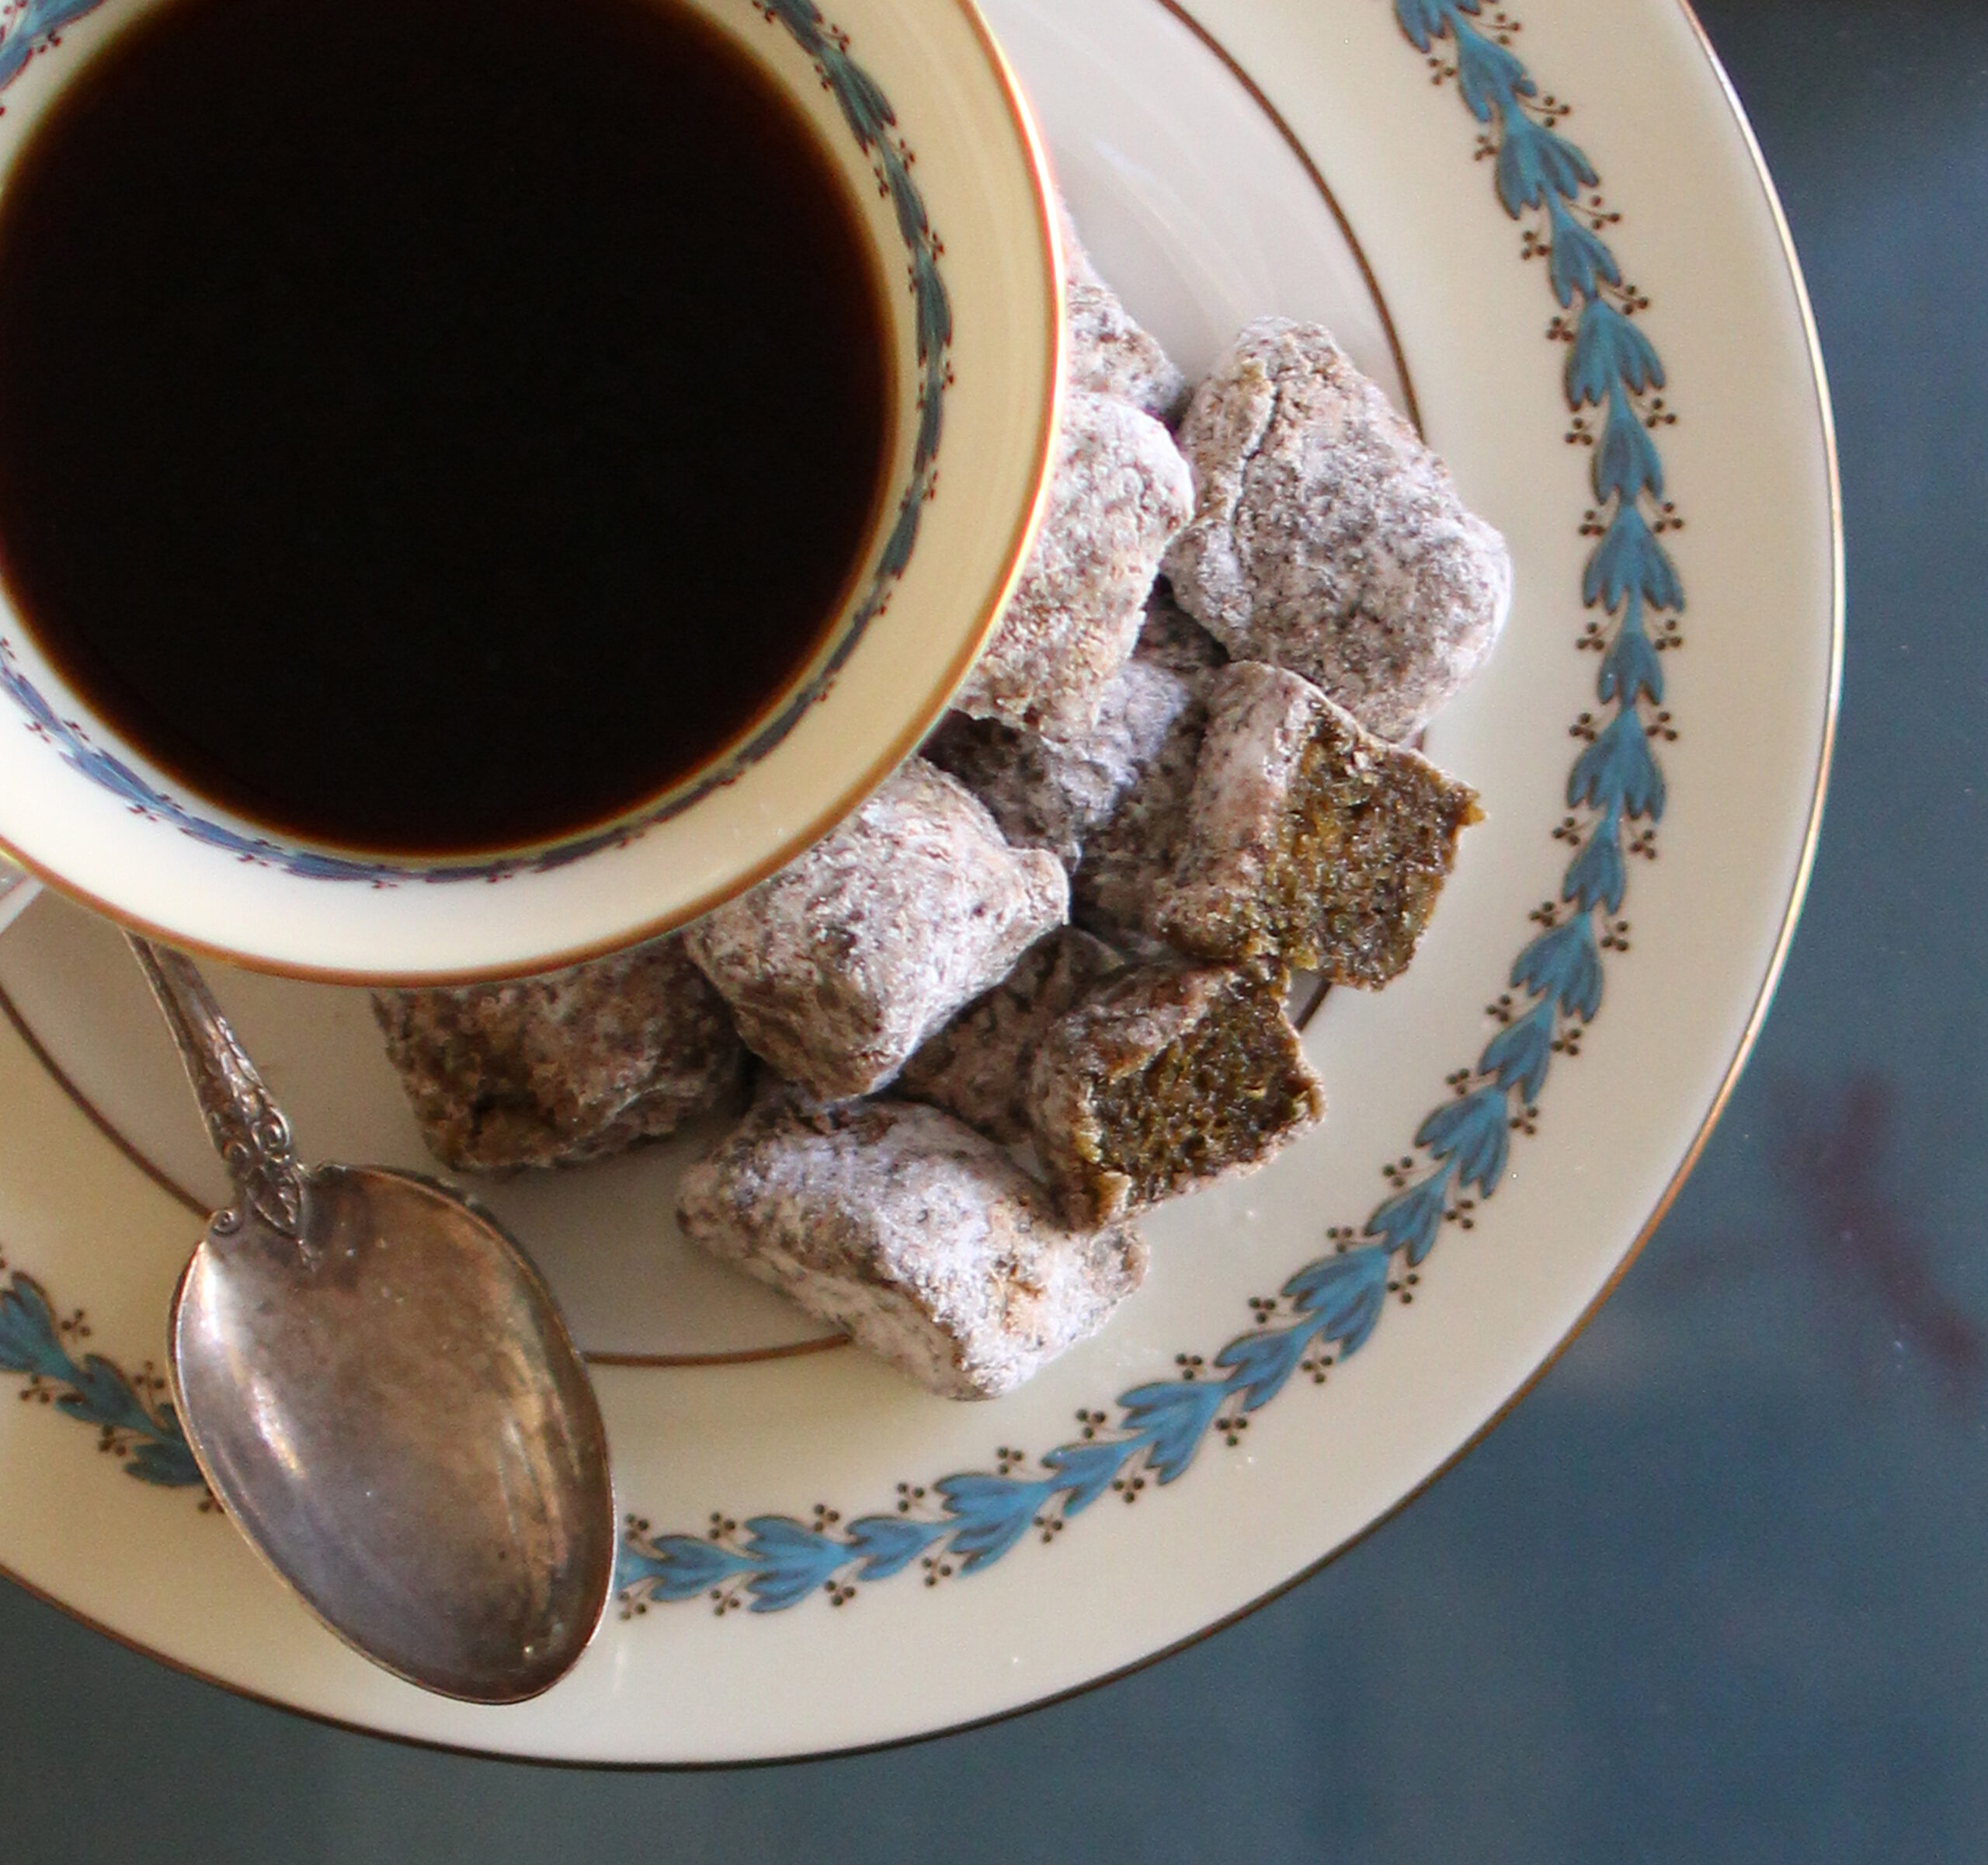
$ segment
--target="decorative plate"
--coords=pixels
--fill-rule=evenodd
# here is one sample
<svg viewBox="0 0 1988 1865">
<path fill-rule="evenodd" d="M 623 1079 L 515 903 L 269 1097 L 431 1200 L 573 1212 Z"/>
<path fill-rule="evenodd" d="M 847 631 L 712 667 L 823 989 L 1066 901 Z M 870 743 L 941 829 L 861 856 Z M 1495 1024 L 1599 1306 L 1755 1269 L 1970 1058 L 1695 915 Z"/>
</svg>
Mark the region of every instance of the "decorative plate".
<svg viewBox="0 0 1988 1865">
<path fill-rule="evenodd" d="M 1840 651 L 1838 538 L 1827 405 L 1800 281 L 1750 138 L 1687 12 L 1663 0 L 997 0 L 989 12 L 1034 96 L 1064 182 L 1100 266 L 1191 370 L 1254 315 L 1321 316 L 1416 416 L 1511 546 L 1518 577 L 1511 625 L 1489 672 L 1428 733 L 1431 754 L 1479 788 L 1486 804 L 1413 969 L 1384 994 L 1333 993 L 1307 1036 L 1334 1101 L 1327 1126 L 1257 1176 L 1166 1210 L 1152 1223 L 1152 1276 L 1105 1332 L 1010 1399 L 978 1407 L 937 1401 L 676 1243 L 666 1215 L 683 1143 L 495 1195 L 546 1265 L 596 1365 L 627 1524 L 618 1612 L 571 1679 L 531 1705 L 484 1710 L 426 1697 L 367 1666 L 292 1606 L 203 1498 L 155 1376 L 170 1287 L 220 1183 L 165 1039 L 111 930 L 62 901 L 42 899 L 1 944 L 0 1366 L 26 1401 L 0 1412 L 0 1564 L 110 1633 L 232 1687 L 379 1731 L 495 1752 L 603 1762 L 724 1762 L 885 1743 L 999 1714 L 1113 1675 L 1245 1609 L 1326 1558 L 1413 1494 L 1500 1414 L 1600 1298 L 1690 1164 L 1764 1011 L 1805 881 L 1825 774 Z M 217 970 L 216 982 L 312 1156 L 422 1160 L 360 993 Z"/>
</svg>

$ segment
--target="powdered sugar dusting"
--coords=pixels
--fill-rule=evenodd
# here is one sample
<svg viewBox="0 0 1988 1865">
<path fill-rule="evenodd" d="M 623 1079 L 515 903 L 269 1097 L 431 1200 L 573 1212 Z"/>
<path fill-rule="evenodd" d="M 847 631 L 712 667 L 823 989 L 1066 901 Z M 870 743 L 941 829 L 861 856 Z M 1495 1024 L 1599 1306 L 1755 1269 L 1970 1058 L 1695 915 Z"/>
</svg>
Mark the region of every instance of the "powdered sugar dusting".
<svg viewBox="0 0 1988 1865">
<path fill-rule="evenodd" d="M 1010 848 L 987 810 L 957 781 L 920 758 L 912 758 L 838 829 L 761 886 L 716 910 L 687 933 L 689 950 L 729 1004 L 746 1042 L 782 1073 L 825 1101 L 870 1093 L 888 1081 L 926 1034 L 962 1004 L 1000 980 L 1030 944 L 1067 917 L 1068 880 L 1052 856 Z"/>
<path fill-rule="evenodd" d="M 810 1115 L 775 1097 L 765 1101 L 711 1157 L 684 1174 L 679 1216 L 686 1233 L 715 1254 L 777 1287 L 933 1391 L 953 1398 L 989 1397 L 1017 1387 L 1047 1359 L 1096 1331 L 1143 1279 L 1149 1258 L 1144 1240 L 1128 1225 L 1089 1232 L 1070 1230 L 1055 1217 L 1047 1194 L 999 1148 L 947 1114 L 915 1104 L 874 1102 Z"/>
<path fill-rule="evenodd" d="M 1462 506 L 1447 469 L 1319 326 L 1271 318 L 1249 325 L 1196 395 L 1180 435 L 1197 477 L 1197 512 L 1169 551 L 1166 565 L 1180 601 L 1238 656 L 1289 667 L 1309 678 L 1384 739 L 1409 738 L 1478 670 L 1493 649 L 1509 607 L 1512 570 L 1503 538 Z"/>
</svg>

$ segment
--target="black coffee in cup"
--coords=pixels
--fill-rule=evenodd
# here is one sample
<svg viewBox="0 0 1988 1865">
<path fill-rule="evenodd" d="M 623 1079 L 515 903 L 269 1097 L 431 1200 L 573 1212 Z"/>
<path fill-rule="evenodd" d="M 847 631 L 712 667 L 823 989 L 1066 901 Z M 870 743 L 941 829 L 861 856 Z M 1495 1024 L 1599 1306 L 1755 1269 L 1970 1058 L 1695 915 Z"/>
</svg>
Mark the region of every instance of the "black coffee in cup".
<svg viewBox="0 0 1988 1865">
<path fill-rule="evenodd" d="M 171 0 L 114 39 L 52 103 L 0 193 L 0 579 L 35 641 L 88 702 L 179 782 L 280 832 L 352 847 L 436 854 L 518 846 L 613 819 L 707 764 L 780 693 L 812 656 L 858 569 L 881 504 L 892 433 L 888 325 L 879 263 L 834 158 L 798 109 L 752 61 L 678 0 Z"/>
</svg>

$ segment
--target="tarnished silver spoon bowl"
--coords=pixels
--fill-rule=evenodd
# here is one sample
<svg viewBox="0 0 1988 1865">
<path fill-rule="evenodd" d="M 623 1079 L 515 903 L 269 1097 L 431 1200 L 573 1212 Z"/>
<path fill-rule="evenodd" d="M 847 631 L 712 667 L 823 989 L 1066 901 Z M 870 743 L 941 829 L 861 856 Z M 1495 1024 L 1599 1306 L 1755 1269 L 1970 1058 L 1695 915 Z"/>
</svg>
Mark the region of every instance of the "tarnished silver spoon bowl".
<svg viewBox="0 0 1988 1865">
<path fill-rule="evenodd" d="M 572 1668 L 599 1625 L 611 1588 L 616 1526 L 603 1427 L 589 1380 L 545 1285 L 517 1247 L 488 1216 L 439 1183 L 386 1169 L 297 1164 L 286 1122 L 190 960 L 132 935 L 131 945 L 166 1018 L 236 1195 L 213 1220 L 179 1281 L 172 1314 L 168 1358 L 175 1405 L 194 1454 L 216 1497 L 253 1546 L 329 1629 L 374 1661 L 424 1689 L 482 1703 L 516 1703 L 544 1691 Z"/>
</svg>

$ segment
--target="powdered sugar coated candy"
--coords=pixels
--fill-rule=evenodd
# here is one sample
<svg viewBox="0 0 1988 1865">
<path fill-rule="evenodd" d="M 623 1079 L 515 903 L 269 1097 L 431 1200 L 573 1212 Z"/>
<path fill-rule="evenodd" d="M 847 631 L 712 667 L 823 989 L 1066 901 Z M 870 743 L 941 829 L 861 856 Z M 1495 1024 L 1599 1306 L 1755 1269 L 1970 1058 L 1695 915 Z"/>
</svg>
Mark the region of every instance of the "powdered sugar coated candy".
<svg viewBox="0 0 1988 1865">
<path fill-rule="evenodd" d="M 1161 588 L 1155 590 L 1133 654 L 1107 687 L 1093 727 L 1076 739 L 1053 739 L 997 722 L 951 713 L 924 748 L 924 754 L 961 779 L 989 809 L 1011 844 L 1043 848 L 1056 855 L 1072 873 L 1072 917 L 1114 942 L 1142 954 L 1156 943 L 1151 923 L 1159 883 L 1170 874 L 1206 716 L 1205 692 L 1225 652 L 1211 635 L 1177 610 Z"/>
<path fill-rule="evenodd" d="M 1189 383 L 1153 336 L 1133 320 L 1114 291 L 1100 277 L 1086 250 L 1066 204 L 1058 202 L 1066 268 L 1066 310 L 1069 385 L 1072 389 L 1115 396 L 1170 426 L 1180 417 L 1188 399 Z"/>
<path fill-rule="evenodd" d="M 1475 792 L 1414 751 L 1383 742 L 1298 673 L 1259 663 L 1238 661 L 1217 676 L 1173 878 L 1159 892 L 1156 925 L 1170 944 L 1201 956 L 1233 961 L 1264 959 L 1319 972 L 1333 983 L 1378 988 L 1407 966 L 1453 864 L 1460 830 L 1481 818 Z"/>
<path fill-rule="evenodd" d="M 992 1138 L 1012 1145 L 1028 1139 L 1030 1130 L 1028 1089 L 1030 1067 L 1048 1030 L 1096 984 L 1122 968 L 1125 962 L 1113 948 L 1082 931 L 1065 927 L 1036 942 L 1003 983 L 971 1004 L 921 1046 L 904 1067 L 899 1091 L 944 1109 Z"/>
<path fill-rule="evenodd" d="M 686 933 L 688 950 L 729 1004 L 746 1043 L 780 1072 L 823 1102 L 867 1094 L 888 1083 L 928 1032 L 1006 975 L 1029 945 L 1066 919 L 1068 886 L 1062 866 L 1048 854 L 1010 848 L 987 810 L 954 779 L 914 757 L 843 824 L 766 882 L 715 910 Z"/>
<path fill-rule="evenodd" d="M 1482 667 L 1503 628 L 1511 593 L 1512 566 L 1502 537 L 1462 506 L 1447 469 L 1320 326 L 1271 318 L 1249 325 L 1198 390 L 1180 432 L 1198 488 L 1195 516 L 1169 551 L 1166 566 L 1180 602 L 1240 658 L 1270 663 L 1302 673 L 1383 739 L 1410 737 Z"/>
<path fill-rule="evenodd" d="M 1131 651 L 1163 552 L 1193 511 L 1193 485 L 1187 465 L 1161 423 L 1117 398 L 1076 391 L 1066 398 L 1059 454 L 1042 528 L 1018 584 L 991 639 L 954 702 L 960 711 L 1061 739 L 1079 738 L 1094 725 L 1106 688 Z"/>
<path fill-rule="evenodd" d="M 1072 742 L 1054 741 L 993 719 L 950 712 L 921 749 L 921 755 L 958 778 L 989 809 L 1011 846 L 1042 849 L 1074 869 L 1090 828 L 1105 817 L 1134 775 L 1117 708 L 1111 703 L 1124 670 L 1107 691 L 1094 732 Z"/>
<path fill-rule="evenodd" d="M 1180 607 L 1170 584 L 1164 578 L 1157 582 L 1147 601 L 1147 611 L 1135 649 L 1136 657 L 1163 668 L 1196 687 L 1204 697 L 1208 677 L 1229 662 L 1230 656 L 1222 643 Z"/>
<path fill-rule="evenodd" d="M 1054 1026 L 1036 1059 L 1030 1084 L 1034 1144 L 1066 1220 L 1079 1226 L 1111 1223 L 1159 1202 L 1263 1165 L 1288 1141 L 1324 1118 L 1326 1096 L 1284 1009 L 1288 976 L 1278 968 L 1192 967 L 1174 964 L 1141 966 L 1111 977 Z"/>
<path fill-rule="evenodd" d="M 1012 845 L 1044 848 L 1075 870 L 1093 832 L 1142 791 L 1194 695 L 1190 684 L 1160 657 L 1147 655 L 1143 633 L 1132 655 L 1107 684 L 1092 727 L 1074 738 L 1051 739 L 998 722 L 951 712 L 923 750 L 924 756 L 955 775 L 988 806 Z"/>
<path fill-rule="evenodd" d="M 991 1142 L 939 1110 L 910 1103 L 867 1102 L 809 1113 L 772 1095 L 680 1183 L 678 1215 L 685 1232 L 707 1251 L 783 1291 L 934 1393 L 958 1399 L 989 1397 L 1017 1387 L 1048 1359 L 1097 1330 L 1145 1275 L 1147 1246 L 1131 1226 L 1074 1231 L 1058 1220 L 1048 1194 Z"/>
<path fill-rule="evenodd" d="M 1135 778 L 1121 788 L 1109 813 L 1088 831 L 1072 880 L 1072 914 L 1080 923 L 1140 955 L 1156 955 L 1159 938 L 1155 916 L 1161 885 L 1172 872 L 1207 717 L 1207 694 L 1225 655 L 1219 643 L 1176 607 L 1163 587 L 1155 590 L 1128 671 L 1145 684 L 1149 725 L 1140 740 Z"/>
<path fill-rule="evenodd" d="M 374 996 L 374 1013 L 430 1150 L 455 1169 L 489 1171 L 581 1163 L 670 1133 L 688 1119 L 738 1105 L 749 1060 L 723 1000 L 688 956 L 679 935 L 554 973 L 514 982 L 383 991 Z"/>
</svg>

